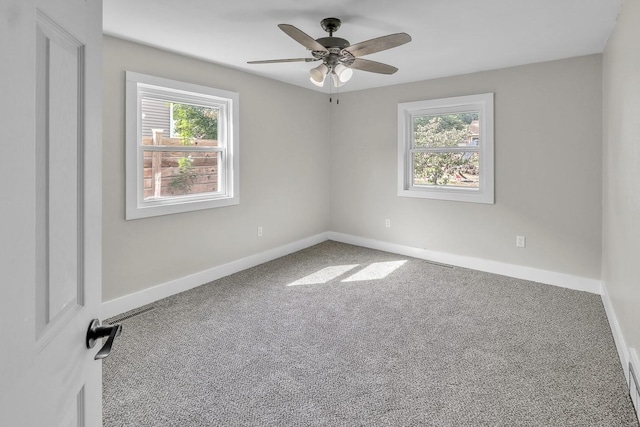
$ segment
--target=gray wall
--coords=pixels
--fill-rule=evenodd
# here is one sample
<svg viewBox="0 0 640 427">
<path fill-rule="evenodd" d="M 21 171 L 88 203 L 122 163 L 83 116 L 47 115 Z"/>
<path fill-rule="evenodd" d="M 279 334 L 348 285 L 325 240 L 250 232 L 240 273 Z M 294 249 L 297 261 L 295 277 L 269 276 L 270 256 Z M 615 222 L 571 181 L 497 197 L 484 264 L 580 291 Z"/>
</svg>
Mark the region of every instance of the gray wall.
<svg viewBox="0 0 640 427">
<path fill-rule="evenodd" d="M 610 38 L 603 56 L 604 116 L 603 124 L 604 132 L 603 226 L 603 247 L 602 278 L 616 314 L 627 346 L 640 350 L 640 268 L 638 243 L 640 239 L 640 189 L 638 174 L 640 170 L 640 52 L 637 45 L 640 38 L 640 2 L 627 0 L 623 4 L 616 28 Z"/>
<path fill-rule="evenodd" d="M 103 232 L 103 300 L 106 301 L 195 273 L 326 231 L 329 219 L 327 166 L 329 155 L 326 139 L 317 127 L 327 122 L 328 102 L 324 96 L 315 92 L 114 38 L 104 38 Z M 125 145 L 124 70 L 129 70 L 237 92 L 240 96 L 240 205 L 229 207 L 129 221 L 124 221 L 124 149 Z M 264 226 L 264 237 L 256 237 L 256 226 Z"/>
<path fill-rule="evenodd" d="M 329 104 L 327 95 L 110 37 L 104 37 L 104 203 L 103 296 L 104 302 L 326 231 L 335 231 L 399 244 L 599 279 L 601 259 L 601 168 L 602 138 L 601 55 L 590 56 L 382 88 L 340 94 L 340 104 Z M 130 70 L 240 92 L 240 205 L 236 206 L 130 221 L 124 221 L 124 70 Z M 496 205 L 487 205 L 396 197 L 397 102 L 482 93 L 495 92 Z M 516 233 L 527 237 L 526 249 L 515 248 Z M 264 237 L 256 238 L 256 226 L 264 226 Z M 391 229 L 384 228 L 385 217 L 392 220 Z"/>
<path fill-rule="evenodd" d="M 414 247 L 532 267 L 590 278 L 600 278 L 601 248 L 601 101 L 601 55 L 582 57 L 342 94 L 339 105 L 332 109 L 331 126 L 335 130 L 331 148 L 331 230 Z M 397 197 L 397 103 L 486 92 L 495 92 L 495 205 L 489 205 Z M 526 249 L 515 248 L 516 235 L 527 236 Z M 384 228 L 385 217 L 391 220 L 391 229 Z"/>
</svg>

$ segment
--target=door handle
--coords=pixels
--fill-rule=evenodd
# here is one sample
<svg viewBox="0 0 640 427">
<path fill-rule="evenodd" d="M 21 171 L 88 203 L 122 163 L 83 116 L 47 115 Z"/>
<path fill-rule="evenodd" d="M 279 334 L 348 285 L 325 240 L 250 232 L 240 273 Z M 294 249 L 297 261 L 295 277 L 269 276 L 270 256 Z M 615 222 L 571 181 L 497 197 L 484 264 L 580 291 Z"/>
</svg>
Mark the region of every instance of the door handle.
<svg viewBox="0 0 640 427">
<path fill-rule="evenodd" d="M 95 360 L 103 359 L 108 356 L 112 348 L 115 338 L 121 334 L 122 328 L 121 324 L 107 325 L 101 325 L 99 319 L 93 319 L 91 322 L 87 331 L 86 340 L 86 345 L 89 350 L 94 347 L 98 339 L 108 337 L 107 341 L 94 357 Z"/>
</svg>

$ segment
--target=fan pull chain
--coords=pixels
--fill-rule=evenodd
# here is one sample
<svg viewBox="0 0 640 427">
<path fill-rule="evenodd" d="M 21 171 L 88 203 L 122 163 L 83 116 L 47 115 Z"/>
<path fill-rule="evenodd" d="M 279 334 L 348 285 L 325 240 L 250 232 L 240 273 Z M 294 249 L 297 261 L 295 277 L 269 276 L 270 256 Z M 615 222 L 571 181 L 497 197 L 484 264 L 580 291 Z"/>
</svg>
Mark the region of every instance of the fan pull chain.
<svg viewBox="0 0 640 427">
<path fill-rule="evenodd" d="M 336 94 L 336 104 L 339 105 L 339 90 L 337 87 Z M 330 86 L 330 93 L 329 102 L 332 103 L 332 97 L 333 91 L 332 93 L 333 86 Z"/>
</svg>

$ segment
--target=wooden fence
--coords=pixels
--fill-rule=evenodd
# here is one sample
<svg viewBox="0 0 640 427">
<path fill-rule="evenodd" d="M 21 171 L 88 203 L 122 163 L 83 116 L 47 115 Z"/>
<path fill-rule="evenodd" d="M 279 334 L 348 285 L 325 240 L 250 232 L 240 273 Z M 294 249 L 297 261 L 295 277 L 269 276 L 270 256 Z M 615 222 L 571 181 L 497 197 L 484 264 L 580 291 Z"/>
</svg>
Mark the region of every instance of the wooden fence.
<svg viewBox="0 0 640 427">
<path fill-rule="evenodd" d="M 158 146 L 175 147 L 175 151 L 144 151 L 143 165 L 144 179 L 144 199 L 214 192 L 218 190 L 218 176 L 219 152 L 213 152 L 181 151 L 180 148 L 185 146 L 180 138 L 164 138 L 161 132 L 156 132 L 153 137 L 142 137 L 142 146 Z M 195 146 L 217 146 L 218 142 L 214 140 L 203 140 L 192 141 Z"/>
</svg>

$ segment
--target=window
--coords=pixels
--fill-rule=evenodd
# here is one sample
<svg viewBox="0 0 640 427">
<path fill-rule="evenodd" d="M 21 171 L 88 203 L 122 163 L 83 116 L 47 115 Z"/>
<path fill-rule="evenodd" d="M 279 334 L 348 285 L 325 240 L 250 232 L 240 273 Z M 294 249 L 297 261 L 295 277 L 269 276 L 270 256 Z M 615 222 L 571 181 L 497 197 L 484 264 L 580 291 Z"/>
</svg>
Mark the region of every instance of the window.
<svg viewBox="0 0 640 427">
<path fill-rule="evenodd" d="M 239 95 L 235 93 L 141 74 L 127 71 L 126 76 L 126 219 L 133 219 L 239 204 L 238 187 L 238 125 Z"/>
<path fill-rule="evenodd" d="M 398 104 L 398 196 L 473 202 L 494 204 L 493 161 L 493 93 L 404 103 Z"/>
</svg>

